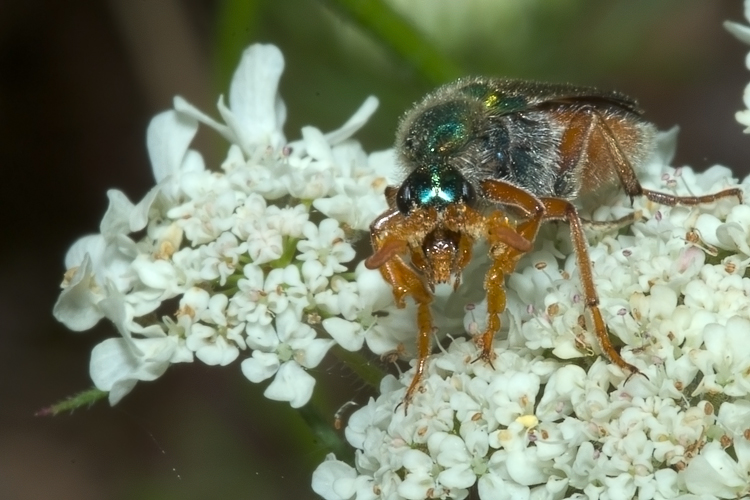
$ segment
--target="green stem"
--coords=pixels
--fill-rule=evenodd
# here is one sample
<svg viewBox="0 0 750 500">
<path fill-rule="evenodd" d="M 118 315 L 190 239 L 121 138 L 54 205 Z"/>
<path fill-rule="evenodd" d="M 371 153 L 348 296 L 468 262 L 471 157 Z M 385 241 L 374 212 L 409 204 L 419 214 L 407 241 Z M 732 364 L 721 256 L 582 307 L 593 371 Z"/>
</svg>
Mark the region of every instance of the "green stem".
<svg viewBox="0 0 750 500">
<path fill-rule="evenodd" d="M 34 415 L 39 416 L 55 416 L 63 412 L 71 412 L 81 407 L 89 407 L 98 401 L 107 397 L 109 392 L 92 388 L 81 392 L 62 401 L 40 410 Z"/>
<path fill-rule="evenodd" d="M 239 280 L 244 279 L 245 279 L 244 273 L 240 272 L 239 271 L 238 275 L 236 270 L 235 274 L 228 276 L 224 285 L 225 286 L 232 287 L 237 286 Z"/>
<path fill-rule="evenodd" d="M 356 274 L 353 272 L 345 272 L 338 275 L 340 276 L 346 280 L 351 282 L 356 280 Z"/>
<path fill-rule="evenodd" d="M 284 268 L 288 266 L 293 260 L 296 252 L 297 244 L 299 241 L 299 239 L 285 236 L 283 245 L 284 249 L 281 257 L 269 263 L 270 268 Z"/>
<path fill-rule="evenodd" d="M 330 351 L 349 368 L 359 376 L 363 381 L 377 390 L 379 388 L 380 382 L 385 375 L 385 373 L 364 356 L 356 352 L 348 351 L 336 344 Z"/>
<path fill-rule="evenodd" d="M 342 434 L 338 432 L 334 429 L 332 415 L 328 419 L 324 416 L 328 413 L 321 410 L 322 403 L 316 395 L 318 391 L 315 391 L 313 397 L 309 403 L 297 410 L 299 414 L 305 422 L 312 433 L 324 447 L 334 453 L 338 459 L 349 463 L 353 463 L 354 456 L 352 447 L 342 438 Z"/>
</svg>

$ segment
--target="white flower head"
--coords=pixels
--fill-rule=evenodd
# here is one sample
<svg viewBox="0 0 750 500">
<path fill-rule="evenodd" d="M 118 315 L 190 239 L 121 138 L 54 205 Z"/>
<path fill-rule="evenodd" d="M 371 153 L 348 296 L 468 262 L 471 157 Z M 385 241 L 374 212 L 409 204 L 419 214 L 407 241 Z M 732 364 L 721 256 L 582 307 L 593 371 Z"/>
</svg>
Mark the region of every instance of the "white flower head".
<svg viewBox="0 0 750 500">
<path fill-rule="evenodd" d="M 57 318 L 75 331 L 87 330 L 104 317 L 112 321 L 122 337 L 101 342 L 92 355 L 91 375 L 99 389 L 110 391 L 110 403 L 116 403 L 141 380 L 156 380 L 173 363 L 197 360 L 210 365 L 227 366 L 242 358 L 241 370 L 252 383 L 271 380 L 264 394 L 298 408 L 309 401 L 316 380 L 307 371 L 316 368 L 335 341 L 318 324 L 322 316 L 332 319 L 344 312 L 351 317 L 356 299 L 356 284 L 347 282 L 348 263 L 356 257 L 345 229 L 365 229 L 382 206 L 385 178 L 372 165 L 386 172 L 393 168 L 380 153 L 374 162 L 350 136 L 363 126 L 378 104 L 371 96 L 342 128 L 326 134 L 311 126 L 302 129 L 302 140 L 288 144 L 282 131 L 287 112 L 277 88 L 285 62 L 278 48 L 270 45 L 254 45 L 245 50 L 231 83 L 227 106 L 222 96 L 217 104 L 223 123 L 216 121 L 177 96 L 173 109 L 155 116 L 147 131 L 147 147 L 157 185 L 136 205 L 118 191 L 109 191 L 110 206 L 103 218 L 99 234 L 83 238 L 68 251 L 63 289 L 54 311 Z M 200 153 L 189 148 L 200 123 L 209 126 L 230 142 L 226 159 L 219 168 L 207 168 Z M 360 195 L 370 197 L 367 206 L 352 216 L 333 209 L 336 205 L 355 206 Z M 327 217 L 316 205 L 330 209 L 336 217 Z"/>
</svg>

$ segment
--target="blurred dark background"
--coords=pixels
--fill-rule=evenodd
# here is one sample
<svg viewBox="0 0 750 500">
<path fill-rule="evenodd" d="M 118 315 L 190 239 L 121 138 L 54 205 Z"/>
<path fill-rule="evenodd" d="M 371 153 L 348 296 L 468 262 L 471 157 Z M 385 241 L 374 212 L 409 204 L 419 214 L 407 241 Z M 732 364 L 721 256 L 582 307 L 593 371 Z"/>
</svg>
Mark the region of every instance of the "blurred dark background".
<svg viewBox="0 0 750 500">
<path fill-rule="evenodd" d="M 326 451 L 304 431 L 299 416 L 284 404 L 266 401 L 242 376 L 237 363 L 223 369 L 198 363 L 175 367 L 155 383 L 142 383 L 114 409 L 103 403 L 69 416 L 33 417 L 35 411 L 89 386 L 88 361 L 92 346 L 116 332 L 107 322 L 86 333 L 69 333 L 50 315 L 63 273 L 63 256 L 72 241 L 96 230 L 106 207 L 106 189 L 119 188 L 137 202 L 153 184 L 145 146 L 145 129 L 152 115 L 171 106 L 172 95 L 180 94 L 211 115 L 243 45 L 257 40 L 279 44 L 288 62 L 281 89 L 290 112 L 285 134 L 294 140 L 301 125 L 312 124 L 327 131 L 343 123 L 369 93 L 379 96 L 382 108 L 359 136 L 368 150 L 388 148 L 400 113 L 437 83 L 368 30 L 368 21 L 347 11 L 348 1 L 90 0 L 3 0 L 0 4 L 0 181 L 3 229 L 0 270 L 0 499 L 91 499 L 316 498 L 309 488 L 311 472 Z M 744 107 L 740 96 L 750 76 L 743 63 L 748 49 L 722 29 L 724 19 L 745 22 L 740 1 L 666 0 L 582 0 L 563 2 L 393 0 L 392 5 L 420 30 L 433 48 L 468 73 L 564 81 L 618 89 L 638 97 L 649 118 L 664 130 L 678 123 L 682 129 L 675 164 L 703 168 L 721 162 L 744 178 L 750 164 L 750 141 L 732 115 Z M 353 397 L 367 397 L 360 384 L 335 363 L 317 370 L 320 385 L 343 387 L 335 405 Z M 210 165 L 219 162 L 227 147 L 209 134 L 199 134 L 198 145 Z"/>
</svg>

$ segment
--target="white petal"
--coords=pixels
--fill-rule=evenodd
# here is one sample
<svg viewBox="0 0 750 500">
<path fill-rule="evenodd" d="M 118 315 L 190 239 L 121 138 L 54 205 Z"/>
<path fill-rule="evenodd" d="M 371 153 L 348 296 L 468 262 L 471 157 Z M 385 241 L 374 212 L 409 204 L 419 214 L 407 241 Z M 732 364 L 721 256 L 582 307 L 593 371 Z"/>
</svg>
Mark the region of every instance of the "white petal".
<svg viewBox="0 0 750 500">
<path fill-rule="evenodd" d="M 107 195 L 109 199 L 109 206 L 100 224 L 100 231 L 106 240 L 108 240 L 118 234 L 126 234 L 130 233 L 130 228 L 129 219 L 134 207 L 133 203 L 129 200 L 125 194 L 120 191 L 115 189 L 107 190 Z"/>
<path fill-rule="evenodd" d="M 210 294 L 204 289 L 196 287 L 192 287 L 185 292 L 180 302 L 180 307 L 188 306 L 195 312 L 201 311 L 207 308 L 210 300 Z"/>
<path fill-rule="evenodd" d="M 747 472 L 742 470 L 736 462 L 721 448 L 719 443 L 715 441 L 707 444 L 701 451 L 700 455 L 692 459 L 687 468 L 681 473 L 688 491 L 694 494 L 714 495 L 720 498 L 735 498 L 747 485 Z"/>
<path fill-rule="evenodd" d="M 173 110 L 169 110 L 156 115 L 149 124 L 147 131 L 147 144 L 148 152 L 156 182 L 160 182 L 169 176 L 179 174 L 186 152 L 198 129 L 198 122 L 194 117 Z"/>
<path fill-rule="evenodd" d="M 413 449 L 405 452 L 402 457 L 402 465 L 409 471 L 431 471 L 434 465 L 431 457 L 426 453 L 419 450 Z"/>
<path fill-rule="evenodd" d="M 115 382 L 109 390 L 108 399 L 110 406 L 114 406 L 116 404 L 136 386 L 138 380 L 132 379 L 122 379 Z"/>
<path fill-rule="evenodd" d="M 277 347 L 280 341 L 272 324 L 263 325 L 259 323 L 248 323 L 246 329 L 247 339 L 246 339 L 248 347 L 255 349 L 259 349 L 262 351 L 274 351 Z"/>
<path fill-rule="evenodd" d="M 326 140 L 322 132 L 317 128 L 310 126 L 304 126 L 301 131 L 305 148 L 307 155 L 315 160 L 320 161 L 332 162 L 333 158 L 330 144 Z"/>
<path fill-rule="evenodd" d="M 378 107 L 379 103 L 378 99 L 373 96 L 369 96 L 351 118 L 340 128 L 320 136 L 318 141 L 324 141 L 328 150 L 330 151 L 330 147 L 340 143 L 353 135 L 363 126 Z M 288 145 L 292 148 L 294 156 L 301 156 L 306 153 L 318 159 L 319 149 L 315 155 L 310 150 L 312 144 L 317 144 L 309 140 L 311 137 L 305 137 L 305 128 L 303 128 L 303 140 L 295 141 Z"/>
<path fill-rule="evenodd" d="M 104 238 L 100 233 L 95 235 L 90 235 L 79 238 L 70 248 L 66 254 L 64 261 L 66 269 L 71 269 L 82 265 L 87 253 L 93 265 L 100 260 L 105 252 L 106 246 L 106 242 Z"/>
<path fill-rule="evenodd" d="M 130 345 L 130 349 L 139 356 L 144 355 L 133 341 L 129 322 L 132 320 L 132 308 L 126 304 L 125 295 L 109 287 L 107 297 L 100 301 L 98 306 L 105 316 L 108 319 L 113 323 L 125 341 Z"/>
<path fill-rule="evenodd" d="M 299 408 L 306 404 L 310 399 L 315 383 L 315 379 L 311 376 L 295 362 L 290 361 L 283 364 L 277 373 L 273 381 L 264 392 L 264 396 L 270 399 L 280 401 L 288 401 L 293 408 Z"/>
<path fill-rule="evenodd" d="M 399 495 L 408 500 L 421 500 L 427 498 L 428 490 L 433 489 L 435 485 L 434 480 L 428 472 L 421 471 L 417 473 L 408 473 L 401 484 L 398 485 L 397 491 Z"/>
<path fill-rule="evenodd" d="M 276 328 L 278 339 L 282 342 L 288 342 L 294 338 L 300 338 L 310 336 L 311 326 L 302 323 L 298 314 L 293 309 L 286 309 L 276 316 Z"/>
<path fill-rule="evenodd" d="M 439 465 L 447 468 L 468 463 L 471 459 L 466 448 L 466 444 L 461 437 L 454 435 L 450 435 L 444 432 L 436 432 L 429 437 L 428 442 L 428 446 L 431 454 Z"/>
<path fill-rule="evenodd" d="M 222 336 L 217 336 L 214 341 L 198 348 L 195 352 L 195 356 L 207 365 L 214 366 L 225 366 L 233 362 L 239 355 L 239 348 L 233 343 L 229 342 Z"/>
<path fill-rule="evenodd" d="M 744 25 L 729 21 L 725 21 L 724 24 L 725 29 L 728 31 L 738 39 L 744 43 L 750 44 L 750 27 Z"/>
<path fill-rule="evenodd" d="M 157 185 L 151 189 L 137 205 L 133 209 L 130 214 L 129 221 L 129 230 L 125 232 L 125 234 L 138 231 L 145 228 L 148 224 L 149 218 L 149 212 L 158 195 L 162 190 L 162 185 Z"/>
<path fill-rule="evenodd" d="M 352 322 L 336 317 L 323 319 L 322 324 L 323 328 L 328 332 L 335 341 L 345 349 L 351 351 L 356 351 L 362 348 L 364 341 L 364 331 L 359 323 Z"/>
<path fill-rule="evenodd" d="M 252 382 L 258 383 L 271 377 L 279 370 L 279 359 L 277 355 L 273 353 L 265 353 L 257 350 L 253 352 L 252 357 L 242 361 L 241 368 L 243 375 Z"/>
<path fill-rule="evenodd" d="M 529 489 L 516 485 L 510 481 L 506 482 L 498 475 L 490 473 L 482 476 L 478 482 L 478 486 L 479 498 L 483 500 L 493 499 L 502 500 L 525 500 L 529 498 Z M 513 491 L 515 489 L 518 491 Z"/>
<path fill-rule="evenodd" d="M 394 149 L 372 152 L 368 157 L 368 166 L 373 169 L 376 175 L 384 177 L 389 185 L 395 185 L 400 183 L 403 179 L 403 171 L 398 165 L 396 153 Z"/>
<path fill-rule="evenodd" d="M 171 262 L 163 260 L 150 260 L 150 255 L 140 255 L 132 264 L 132 268 L 144 285 L 159 290 L 171 290 L 176 283 L 176 270 Z"/>
<path fill-rule="evenodd" d="M 173 107 L 178 111 L 187 115 L 212 128 L 218 132 L 224 137 L 231 142 L 236 142 L 236 138 L 231 130 L 225 125 L 218 122 L 195 107 L 180 96 L 175 96 L 173 100 Z"/>
<path fill-rule="evenodd" d="M 350 119 L 338 129 L 325 134 L 325 138 L 330 145 L 335 145 L 351 137 L 363 126 L 364 126 L 372 115 L 377 109 L 379 102 L 375 96 L 368 96 L 360 107 Z"/>
<path fill-rule="evenodd" d="M 230 88 L 229 103 L 231 111 L 237 121 L 237 131 L 241 131 L 243 140 L 241 145 L 247 152 L 246 146 L 269 144 L 274 147 L 282 145 L 285 140 L 281 131 L 283 127 L 286 113 L 284 106 L 278 95 L 278 83 L 284 68 L 284 60 L 280 50 L 273 45 L 254 44 L 245 50 L 239 65 L 233 76 Z"/>
<path fill-rule="evenodd" d="M 443 470 L 438 476 L 438 480 L 444 487 L 463 489 L 471 487 L 476 481 L 476 476 L 472 470 L 469 463 L 466 463 Z"/>
<path fill-rule="evenodd" d="M 313 368 L 318 366 L 327 352 L 335 343 L 333 340 L 327 339 L 313 339 L 304 350 L 304 360 L 300 360 L 300 364 L 306 368 Z"/>
<path fill-rule="evenodd" d="M 508 456 L 507 469 L 510 478 L 521 485 L 530 486 L 546 482 L 548 478 L 548 474 L 545 469 L 547 465 L 536 459 L 535 453 L 528 453 L 528 449 L 521 451 L 511 451 Z"/>
</svg>

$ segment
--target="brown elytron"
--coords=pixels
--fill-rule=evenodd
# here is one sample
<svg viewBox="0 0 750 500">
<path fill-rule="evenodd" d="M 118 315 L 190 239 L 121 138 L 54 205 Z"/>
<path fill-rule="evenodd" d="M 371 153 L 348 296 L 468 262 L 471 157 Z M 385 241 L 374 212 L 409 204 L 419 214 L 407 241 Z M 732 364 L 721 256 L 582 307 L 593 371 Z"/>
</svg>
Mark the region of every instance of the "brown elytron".
<svg viewBox="0 0 750 500">
<path fill-rule="evenodd" d="M 591 88 L 497 79 L 474 78 L 458 80 L 427 96 L 402 118 L 396 142 L 400 162 L 409 173 L 400 187 L 386 190 L 389 209 L 371 224 L 371 236 L 374 253 L 364 262 L 369 269 L 378 269 L 392 288 L 397 306 L 404 307 L 407 294 L 416 301 L 418 330 L 416 373 L 403 399 L 406 407 L 421 383 L 429 351 L 433 325 L 430 308 L 435 285 L 452 281 L 457 288 L 462 271 L 471 259 L 474 242 L 486 240 L 491 264 L 483 282 L 487 295 L 487 329 L 474 339 L 481 351 L 477 358 L 491 364 L 494 357 L 493 337 L 500 327 L 499 316 L 505 308 L 504 276 L 514 270 L 520 257 L 531 249 L 541 223 L 560 219 L 569 223 L 586 306 L 601 350 L 611 362 L 634 375 L 639 369 L 624 361 L 610 341 L 600 310 L 587 244 L 576 204 L 590 203 L 620 186 L 631 199 L 639 195 L 664 205 L 697 205 L 728 197 L 742 198 L 741 189 L 731 188 L 712 195 L 684 197 L 643 189 L 634 170 L 651 152 L 655 127 L 642 119 L 635 101 L 621 94 Z"/>
</svg>

